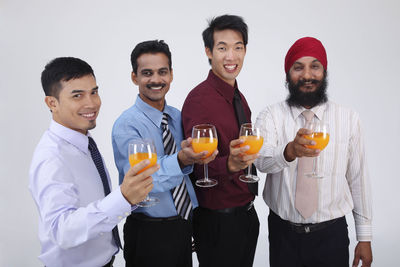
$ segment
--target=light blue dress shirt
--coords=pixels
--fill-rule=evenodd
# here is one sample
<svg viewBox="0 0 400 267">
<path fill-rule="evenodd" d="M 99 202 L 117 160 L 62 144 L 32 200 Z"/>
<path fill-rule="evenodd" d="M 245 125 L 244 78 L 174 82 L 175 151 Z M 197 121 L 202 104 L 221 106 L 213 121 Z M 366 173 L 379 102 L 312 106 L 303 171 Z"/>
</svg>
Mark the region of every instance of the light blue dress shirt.
<svg viewBox="0 0 400 267">
<path fill-rule="evenodd" d="M 118 252 L 118 248 L 113 241 L 112 230 L 120 221 L 131 213 L 131 206 L 122 195 L 119 187 L 105 197 L 101 179 L 88 149 L 88 136 L 60 125 L 52 120 L 49 129 L 45 132 L 35 150 L 32 161 L 29 174 L 29 188 L 38 208 L 40 217 L 39 222 L 39 237 L 42 249 L 39 258 L 46 267 L 61 267 L 65 266 L 86 267 L 97 267 L 102 266 L 109 262 L 112 256 Z"/>
<path fill-rule="evenodd" d="M 177 157 L 178 152 L 172 155 L 164 155 L 164 148 L 162 138 L 162 129 L 161 124 L 163 112 L 169 115 L 168 124 L 177 146 L 177 152 L 181 149 L 180 143 L 183 139 L 183 134 L 180 111 L 173 107 L 169 106 L 165 103 L 164 111 L 162 112 L 152 107 L 143 101 L 138 95 L 134 105 L 122 113 L 113 126 L 112 135 L 112 142 L 115 162 L 119 172 L 119 180 L 121 184 L 125 174 L 130 168 L 128 153 L 128 143 L 135 139 L 151 138 L 155 144 L 158 159 L 157 162 L 161 167 L 156 173 L 152 175 L 154 187 L 149 195 L 160 199 L 160 203 L 152 207 L 138 208 L 133 212 L 140 212 L 152 217 L 168 217 L 177 215 L 177 213 L 170 190 L 181 184 L 184 178 L 194 209 L 198 204 L 192 184 L 188 175 L 193 169 L 192 165 L 186 167 L 182 170 L 179 165 Z"/>
</svg>

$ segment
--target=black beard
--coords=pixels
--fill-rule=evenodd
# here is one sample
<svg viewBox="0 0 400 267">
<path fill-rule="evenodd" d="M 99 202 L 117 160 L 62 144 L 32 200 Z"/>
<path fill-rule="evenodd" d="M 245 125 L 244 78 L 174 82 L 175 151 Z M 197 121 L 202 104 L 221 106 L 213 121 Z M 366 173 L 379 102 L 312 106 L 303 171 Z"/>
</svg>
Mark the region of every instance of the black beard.
<svg viewBox="0 0 400 267">
<path fill-rule="evenodd" d="M 288 73 L 286 79 L 286 84 L 289 90 L 289 94 L 286 100 L 289 106 L 304 107 L 309 107 L 311 108 L 320 104 L 327 102 L 328 98 L 326 93 L 326 89 L 328 84 L 327 79 L 327 73 L 325 72 L 322 80 L 317 80 L 313 79 L 307 80 L 300 80 L 295 84 L 291 79 Z M 302 92 L 299 88 L 305 84 L 305 83 L 310 81 L 317 86 L 316 90 L 312 92 Z"/>
</svg>

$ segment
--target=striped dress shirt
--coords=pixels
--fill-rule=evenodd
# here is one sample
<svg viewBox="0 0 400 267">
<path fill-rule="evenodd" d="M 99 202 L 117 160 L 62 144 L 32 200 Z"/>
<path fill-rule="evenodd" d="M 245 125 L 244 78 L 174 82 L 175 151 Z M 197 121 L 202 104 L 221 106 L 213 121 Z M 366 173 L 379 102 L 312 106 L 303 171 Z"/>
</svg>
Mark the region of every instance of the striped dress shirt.
<svg viewBox="0 0 400 267">
<path fill-rule="evenodd" d="M 318 209 L 309 219 L 304 219 L 295 208 L 295 199 L 297 168 L 297 159 L 291 162 L 286 161 L 283 154 L 286 145 L 293 140 L 298 130 L 304 126 L 305 120 L 301 113 L 306 109 L 301 107 L 289 107 L 285 101 L 266 107 L 257 117 L 256 124 L 261 128 L 264 139 L 264 143 L 255 164 L 260 171 L 267 173 L 263 195 L 266 205 L 283 219 L 296 223 L 317 223 L 341 217 L 352 211 L 355 221 L 357 241 L 372 241 L 372 206 L 370 184 L 359 117 L 357 113 L 330 101 L 311 109 L 315 113 L 314 120 L 323 120 L 329 123 L 330 137 L 329 144 L 320 154 L 320 163 L 324 173 L 324 177 L 318 180 Z"/>
</svg>

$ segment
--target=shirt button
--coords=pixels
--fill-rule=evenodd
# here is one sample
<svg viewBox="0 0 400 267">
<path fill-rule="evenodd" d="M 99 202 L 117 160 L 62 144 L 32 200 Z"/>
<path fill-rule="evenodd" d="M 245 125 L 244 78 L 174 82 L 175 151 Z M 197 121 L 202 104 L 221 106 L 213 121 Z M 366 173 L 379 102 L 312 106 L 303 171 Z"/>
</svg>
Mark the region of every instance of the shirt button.
<svg viewBox="0 0 400 267">
<path fill-rule="evenodd" d="M 125 215 L 128 216 L 132 213 L 129 212 L 125 212 Z"/>
<path fill-rule="evenodd" d="M 118 219 L 121 220 L 124 218 L 122 216 L 118 216 Z"/>
</svg>

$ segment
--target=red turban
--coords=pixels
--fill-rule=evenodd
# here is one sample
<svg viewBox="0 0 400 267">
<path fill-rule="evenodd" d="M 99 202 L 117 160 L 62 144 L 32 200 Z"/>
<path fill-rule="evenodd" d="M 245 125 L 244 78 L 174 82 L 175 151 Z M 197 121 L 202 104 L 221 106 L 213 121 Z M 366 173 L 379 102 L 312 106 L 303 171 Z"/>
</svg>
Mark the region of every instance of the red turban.
<svg viewBox="0 0 400 267">
<path fill-rule="evenodd" d="M 325 49 L 322 44 L 318 39 L 311 37 L 303 37 L 295 42 L 288 51 L 285 58 L 285 72 L 288 73 L 290 69 L 296 60 L 302 57 L 309 56 L 313 57 L 320 61 L 326 71 L 327 69 L 327 57 Z"/>
</svg>

